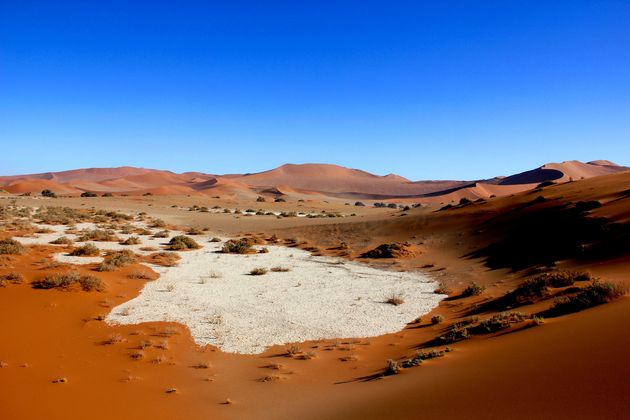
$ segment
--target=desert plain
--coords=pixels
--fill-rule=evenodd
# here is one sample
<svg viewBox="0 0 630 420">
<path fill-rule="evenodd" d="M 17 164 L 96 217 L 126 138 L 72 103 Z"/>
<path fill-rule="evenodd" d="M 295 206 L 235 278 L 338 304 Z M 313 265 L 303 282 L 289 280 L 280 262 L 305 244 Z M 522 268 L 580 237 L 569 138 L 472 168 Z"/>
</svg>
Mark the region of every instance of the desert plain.
<svg viewBox="0 0 630 420">
<path fill-rule="evenodd" d="M 628 418 L 630 411 L 630 378 L 627 288 L 630 282 L 630 170 L 608 161 L 550 163 L 512 176 L 470 181 L 411 181 L 393 174 L 381 176 L 333 165 L 287 165 L 262 173 L 218 175 L 194 172 L 182 173 L 127 167 L 0 177 L 0 413 L 6 419 L 151 419 L 406 418 L 527 419 Z"/>
</svg>

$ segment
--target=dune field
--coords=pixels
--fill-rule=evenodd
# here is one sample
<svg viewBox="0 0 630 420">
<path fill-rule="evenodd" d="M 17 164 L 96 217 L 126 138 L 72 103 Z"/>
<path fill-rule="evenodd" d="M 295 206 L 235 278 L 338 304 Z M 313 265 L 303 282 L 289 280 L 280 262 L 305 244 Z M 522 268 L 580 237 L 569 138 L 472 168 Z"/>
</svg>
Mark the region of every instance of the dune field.
<svg viewBox="0 0 630 420">
<path fill-rule="evenodd" d="M 251 196 L 174 195 L 113 193 L 82 197 L 59 189 L 53 198 L 36 193 L 8 193 L 1 197 L 0 327 L 0 410 L 10 419 L 45 418 L 156 418 L 418 418 L 418 412 L 432 418 L 626 418 L 629 409 L 626 360 L 629 270 L 630 173 L 608 162 L 591 164 L 546 165 L 540 170 L 567 171 L 551 180 L 521 184 L 523 175 L 492 182 L 483 197 L 463 197 L 460 190 L 436 197 L 371 199 L 359 190 L 360 201 L 341 198 L 336 192 L 363 184 L 327 185 L 329 195 L 305 193 L 315 187 L 313 178 L 284 188 L 255 178 L 227 175 L 227 183 L 260 184 Z M 103 184 L 100 171 L 78 173 L 82 179 Z M 42 187 L 74 178 L 71 174 L 48 176 Z M 487 194 L 502 186 L 520 186 L 508 195 Z M 127 179 L 147 175 L 143 170 L 125 169 Z M 383 182 L 408 182 L 389 176 Z"/>
</svg>

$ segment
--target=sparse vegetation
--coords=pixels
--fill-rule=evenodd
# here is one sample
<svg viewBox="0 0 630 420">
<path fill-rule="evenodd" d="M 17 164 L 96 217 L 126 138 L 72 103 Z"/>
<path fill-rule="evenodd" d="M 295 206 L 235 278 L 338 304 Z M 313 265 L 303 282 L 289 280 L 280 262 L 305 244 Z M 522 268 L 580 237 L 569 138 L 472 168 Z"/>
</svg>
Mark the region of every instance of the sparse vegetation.
<svg viewBox="0 0 630 420">
<path fill-rule="evenodd" d="M 56 193 L 48 189 L 45 189 L 41 191 L 41 195 L 45 197 L 54 198 L 58 197 L 57 196 Z"/>
<path fill-rule="evenodd" d="M 282 266 L 275 266 L 270 269 L 273 272 L 286 272 L 290 271 L 290 268 Z"/>
<path fill-rule="evenodd" d="M 252 250 L 253 240 L 246 238 L 242 238 L 237 240 L 229 240 L 225 242 L 222 248 L 222 253 L 245 254 L 250 253 Z"/>
<path fill-rule="evenodd" d="M 145 257 L 148 262 L 153 264 L 162 266 L 167 267 L 172 267 L 177 265 L 177 262 L 182 258 L 174 252 L 161 251 L 163 252 L 152 253 Z"/>
<path fill-rule="evenodd" d="M 22 244 L 17 241 L 13 239 L 7 238 L 9 239 L 4 239 L 0 240 L 0 254 L 7 255 L 7 254 L 12 255 L 18 255 L 22 254 L 26 252 L 26 248 Z"/>
<path fill-rule="evenodd" d="M 84 291 L 104 291 L 104 283 L 96 277 L 91 275 L 82 275 L 75 271 L 70 271 L 65 273 L 59 273 L 47 276 L 42 279 L 34 281 L 31 284 L 33 288 L 40 289 L 61 289 L 68 290 L 77 285 Z"/>
<path fill-rule="evenodd" d="M 553 306 L 549 312 L 554 315 L 560 315 L 579 311 L 609 302 L 624 295 L 626 291 L 624 288 L 617 284 L 595 280 L 592 284 L 584 288 L 575 295 L 562 297 L 556 299 Z"/>
<path fill-rule="evenodd" d="M 71 251 L 70 254 L 72 256 L 96 256 L 100 255 L 100 251 L 98 247 L 91 243 L 88 243 Z"/>
<path fill-rule="evenodd" d="M 251 270 L 250 270 L 249 274 L 255 276 L 267 274 L 268 270 L 265 268 L 259 267 Z"/>
<path fill-rule="evenodd" d="M 96 194 L 92 192 L 87 191 L 80 194 L 81 197 L 86 198 L 97 197 L 97 194 Z"/>
<path fill-rule="evenodd" d="M 0 275 L 0 287 L 5 287 L 7 283 L 18 284 L 19 284 L 23 283 L 24 279 L 23 275 L 17 272 L 11 272 L 11 273 Z"/>
<path fill-rule="evenodd" d="M 121 245 L 137 245 L 141 244 L 141 241 L 139 237 L 135 236 L 130 236 L 125 240 L 120 242 Z"/>
<path fill-rule="evenodd" d="M 106 253 L 104 261 L 98 266 L 98 271 L 113 271 L 117 269 L 136 262 L 137 256 L 132 251 L 128 250 L 122 250 L 118 251 L 109 251 Z"/>
<path fill-rule="evenodd" d="M 388 358 L 387 362 L 387 366 L 385 369 L 384 375 L 388 376 L 397 374 L 400 372 L 400 368 L 398 362 L 394 360 Z"/>
<path fill-rule="evenodd" d="M 386 300 L 386 303 L 396 306 L 400 305 L 404 303 L 404 299 L 403 299 L 402 295 L 396 294 L 391 296 Z"/>
<path fill-rule="evenodd" d="M 69 238 L 65 236 L 62 236 L 50 242 L 50 244 L 59 245 L 71 245 L 75 242 Z"/>
<path fill-rule="evenodd" d="M 444 317 L 442 315 L 438 314 L 431 317 L 431 323 L 435 325 L 439 324 L 444 321 Z"/>
<path fill-rule="evenodd" d="M 477 296 L 482 294 L 485 289 L 485 286 L 480 285 L 476 282 L 472 282 L 462 291 L 461 295 L 464 297 Z"/>
<path fill-rule="evenodd" d="M 172 238 L 169 242 L 169 250 L 181 250 L 198 249 L 202 247 L 193 239 L 187 236 L 183 235 L 179 235 Z"/>
<path fill-rule="evenodd" d="M 83 231 L 81 235 L 78 237 L 77 241 L 81 242 L 90 241 L 97 241 L 104 242 L 119 241 L 119 239 L 112 230 L 92 229 L 94 230 L 89 230 Z"/>
</svg>

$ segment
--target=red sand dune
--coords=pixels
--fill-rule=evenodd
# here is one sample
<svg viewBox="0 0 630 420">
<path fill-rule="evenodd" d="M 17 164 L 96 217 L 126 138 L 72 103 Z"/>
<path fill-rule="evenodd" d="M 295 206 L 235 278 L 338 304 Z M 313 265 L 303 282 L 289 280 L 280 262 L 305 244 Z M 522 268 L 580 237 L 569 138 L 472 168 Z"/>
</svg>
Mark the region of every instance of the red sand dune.
<svg viewBox="0 0 630 420">
<path fill-rule="evenodd" d="M 585 163 L 574 161 L 547 164 L 535 169 L 506 177 L 498 177 L 481 181 L 412 181 L 394 174 L 379 176 L 360 170 L 329 164 L 288 164 L 264 172 L 248 174 L 213 175 L 197 172 L 175 173 L 168 171 L 129 167 L 80 169 L 60 172 L 0 177 L 0 187 L 10 193 L 19 194 L 28 192 L 38 193 L 45 188 L 61 194 L 79 194 L 84 191 L 138 194 L 148 192 L 161 195 L 184 195 L 199 194 L 251 198 L 261 194 L 278 196 L 303 197 L 318 195 L 348 199 L 443 202 L 465 198 L 474 199 L 493 195 L 503 196 L 534 188 L 538 183 L 546 181 L 565 182 L 570 180 L 584 179 L 623 171 L 629 169 L 604 160 Z"/>
</svg>

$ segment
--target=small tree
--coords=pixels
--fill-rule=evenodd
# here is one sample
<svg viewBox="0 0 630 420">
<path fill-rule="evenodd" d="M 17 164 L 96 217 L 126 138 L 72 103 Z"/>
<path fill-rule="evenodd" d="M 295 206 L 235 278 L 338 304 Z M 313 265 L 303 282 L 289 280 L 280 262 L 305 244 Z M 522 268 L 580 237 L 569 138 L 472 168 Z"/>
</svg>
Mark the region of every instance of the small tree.
<svg viewBox="0 0 630 420">
<path fill-rule="evenodd" d="M 48 189 L 44 189 L 43 191 L 42 189 L 41 195 L 45 197 L 56 198 L 57 196 L 54 192 Z"/>
</svg>

